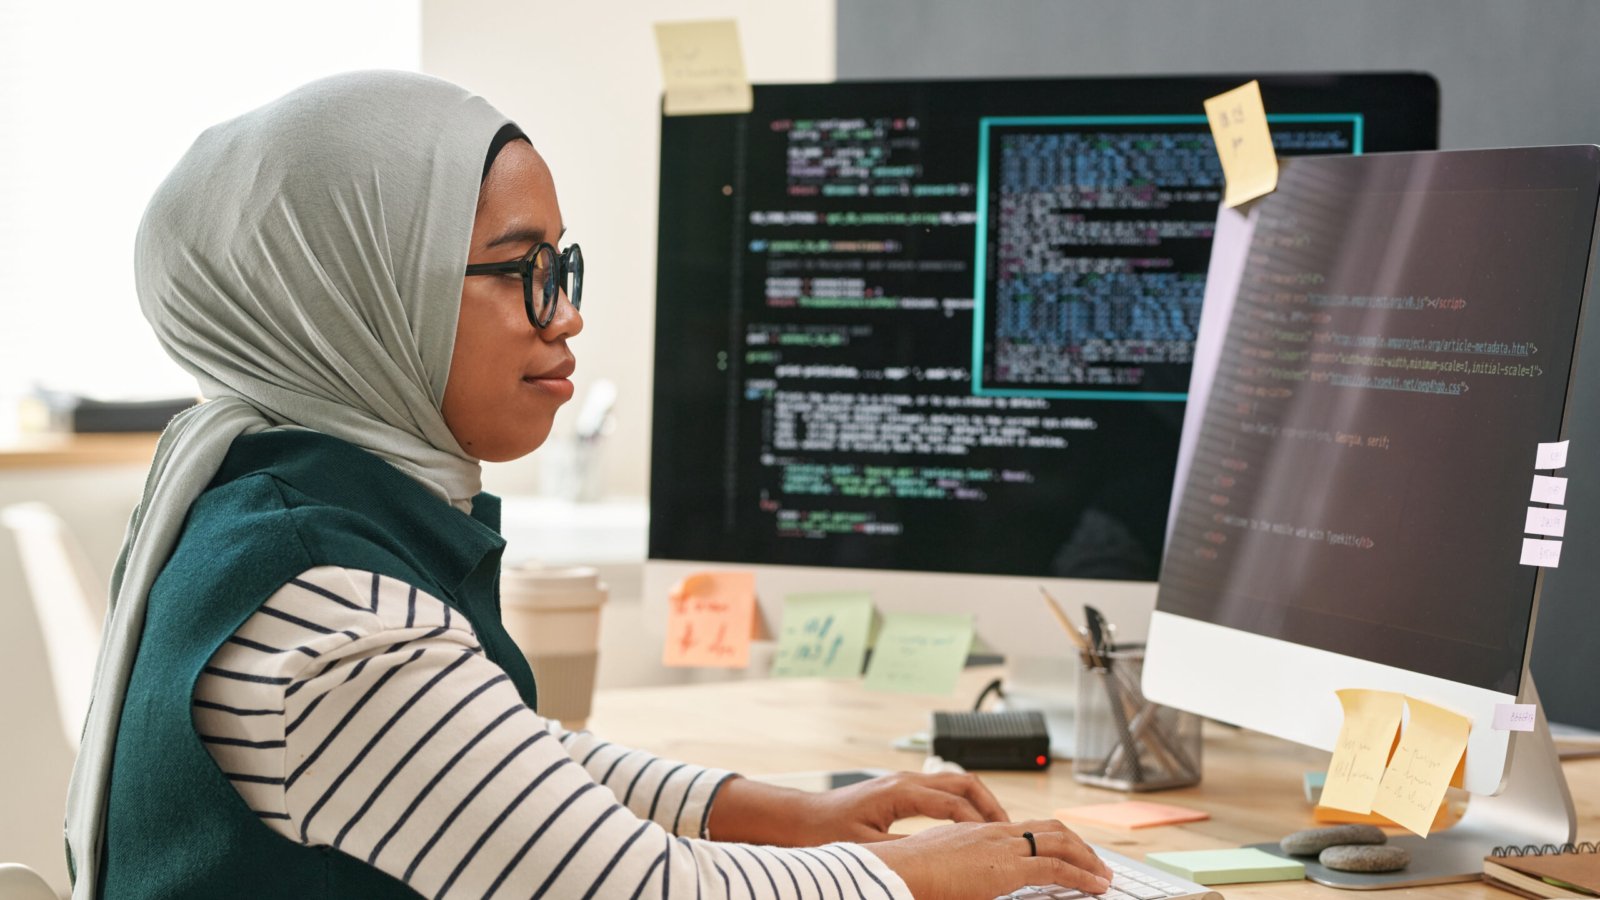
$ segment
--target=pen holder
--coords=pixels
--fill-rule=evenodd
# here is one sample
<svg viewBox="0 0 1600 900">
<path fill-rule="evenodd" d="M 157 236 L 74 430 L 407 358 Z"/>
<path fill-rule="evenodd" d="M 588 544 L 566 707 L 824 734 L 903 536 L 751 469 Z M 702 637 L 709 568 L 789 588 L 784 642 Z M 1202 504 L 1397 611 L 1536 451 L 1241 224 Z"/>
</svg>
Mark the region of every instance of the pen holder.
<svg viewBox="0 0 1600 900">
<path fill-rule="evenodd" d="M 1127 791 L 1153 791 L 1195 784 L 1200 780 L 1201 744 L 1201 719 L 1196 715 L 1146 701 L 1140 687 L 1144 654 L 1142 648 L 1111 651 L 1100 660 L 1085 659 L 1078 680 L 1073 776 L 1081 783 Z"/>
</svg>

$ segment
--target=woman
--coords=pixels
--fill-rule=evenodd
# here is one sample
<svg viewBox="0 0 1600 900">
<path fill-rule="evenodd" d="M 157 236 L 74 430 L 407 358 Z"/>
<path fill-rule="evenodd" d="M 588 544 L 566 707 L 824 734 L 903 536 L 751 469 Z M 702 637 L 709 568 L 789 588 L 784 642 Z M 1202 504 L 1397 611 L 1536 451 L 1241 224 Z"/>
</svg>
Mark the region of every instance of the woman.
<svg viewBox="0 0 1600 900">
<path fill-rule="evenodd" d="M 582 263 L 576 247 L 557 251 L 565 227 L 547 167 L 519 131 L 484 101 L 440 80 L 405 73 L 355 73 L 319 81 L 202 134 L 156 193 L 141 225 L 136 249 L 140 303 L 168 352 L 198 378 L 208 402 L 174 421 L 164 436 L 114 578 L 114 610 L 69 802 L 68 837 L 77 897 L 633 896 L 992 897 L 1027 884 L 1055 882 L 1101 892 L 1108 872 L 1082 841 L 1055 822 L 1011 823 L 982 784 L 967 776 L 897 776 L 818 796 L 787 791 L 618 747 L 538 718 L 532 673 L 498 622 L 498 500 L 479 491 L 479 461 L 517 459 L 543 443 L 558 407 L 570 398 Z M 895 841 L 885 831 L 895 819 L 918 813 L 962 822 Z"/>
</svg>

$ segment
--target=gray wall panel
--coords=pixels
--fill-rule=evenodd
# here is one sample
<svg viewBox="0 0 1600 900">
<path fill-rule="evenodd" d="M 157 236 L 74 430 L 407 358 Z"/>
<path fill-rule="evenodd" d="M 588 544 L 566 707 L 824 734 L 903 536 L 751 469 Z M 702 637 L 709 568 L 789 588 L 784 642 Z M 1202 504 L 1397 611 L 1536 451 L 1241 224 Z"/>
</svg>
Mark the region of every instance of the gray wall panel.
<svg viewBox="0 0 1600 900">
<path fill-rule="evenodd" d="M 952 0 L 838 0 L 838 75 L 839 79 L 1112 74 L 1166 74 L 1229 71 L 1276 72 L 1391 69 L 1431 71 L 1442 85 L 1441 144 L 1444 148 L 1600 142 L 1600 4 L 1590 0 L 1134 0 L 992 0 L 981 4 Z"/>
</svg>

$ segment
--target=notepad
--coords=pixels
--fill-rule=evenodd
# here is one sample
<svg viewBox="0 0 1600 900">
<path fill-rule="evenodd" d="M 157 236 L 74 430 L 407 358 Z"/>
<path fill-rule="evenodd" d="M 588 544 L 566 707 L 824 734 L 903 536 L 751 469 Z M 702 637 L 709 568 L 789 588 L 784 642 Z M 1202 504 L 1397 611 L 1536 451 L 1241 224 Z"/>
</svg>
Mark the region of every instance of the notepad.
<svg viewBox="0 0 1600 900">
<path fill-rule="evenodd" d="M 1116 803 L 1089 805 L 1055 810 L 1054 817 L 1060 820 L 1082 822 L 1129 830 L 1207 820 L 1210 814 L 1200 810 L 1141 801 L 1128 801 Z"/>
<path fill-rule="evenodd" d="M 1148 853 L 1144 859 L 1147 863 L 1194 882 L 1204 885 L 1296 880 L 1304 879 L 1305 869 L 1301 862 L 1285 859 L 1254 848 Z"/>
</svg>

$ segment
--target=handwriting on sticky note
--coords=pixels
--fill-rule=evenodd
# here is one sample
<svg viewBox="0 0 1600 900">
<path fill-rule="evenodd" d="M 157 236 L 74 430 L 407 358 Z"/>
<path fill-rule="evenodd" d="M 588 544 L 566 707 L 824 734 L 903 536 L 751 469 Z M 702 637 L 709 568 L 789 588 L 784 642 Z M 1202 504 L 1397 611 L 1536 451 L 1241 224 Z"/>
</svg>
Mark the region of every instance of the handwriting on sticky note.
<svg viewBox="0 0 1600 900">
<path fill-rule="evenodd" d="M 1398 747 L 1385 772 L 1371 809 L 1417 834 L 1426 837 L 1447 788 L 1464 754 L 1470 727 L 1470 719 L 1413 697 L 1406 697 L 1410 715 Z"/>
<path fill-rule="evenodd" d="M 1535 469 L 1560 469 L 1566 466 L 1570 440 L 1551 443 L 1538 443 L 1537 448 Z"/>
<path fill-rule="evenodd" d="M 972 642 L 973 622 L 971 615 L 948 615 L 909 613 L 887 613 L 876 642 L 866 675 L 865 686 L 872 690 L 913 693 L 948 694 L 954 690 Z"/>
<path fill-rule="evenodd" d="M 690 575 L 677 585 L 669 598 L 668 624 L 662 662 L 665 666 L 743 668 L 748 665 L 750 641 L 755 628 L 755 597 L 753 572 L 715 572 Z"/>
<path fill-rule="evenodd" d="M 655 30 L 664 83 L 664 115 L 748 113 L 753 107 L 753 93 L 747 77 L 735 20 L 721 20 L 656 23 Z"/>
<path fill-rule="evenodd" d="M 862 593 L 794 594 L 786 598 L 780 635 L 772 672 L 774 677 L 805 677 L 856 678 L 861 673 L 873 616 L 870 594 Z"/>
<path fill-rule="evenodd" d="M 1531 502 L 1545 503 L 1559 505 L 1564 504 L 1567 481 L 1566 477 L 1535 475 L 1530 497 Z"/>
<path fill-rule="evenodd" d="M 1278 167 L 1258 83 L 1253 81 L 1203 102 L 1225 178 L 1224 206 L 1231 207 L 1271 192 L 1277 185 Z"/>
<path fill-rule="evenodd" d="M 1563 537 L 1566 522 L 1567 510 L 1541 507 L 1527 507 L 1524 532 L 1551 537 Z"/>
<path fill-rule="evenodd" d="M 1336 692 L 1345 714 L 1318 805 L 1358 813 L 1369 813 L 1405 709 L 1403 695 L 1392 692 L 1363 689 L 1347 689 Z"/>
<path fill-rule="evenodd" d="M 1558 540 L 1524 538 L 1521 556 L 1519 564 L 1548 568 L 1558 568 L 1560 559 L 1562 542 Z"/>
<path fill-rule="evenodd" d="M 1492 729 L 1503 731 L 1519 731 L 1530 732 L 1534 730 L 1536 718 L 1536 706 L 1532 704 L 1497 704 L 1494 709 Z"/>
</svg>

